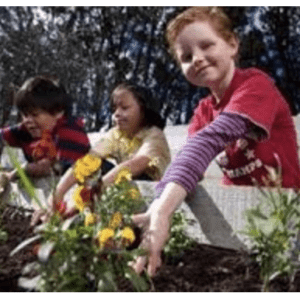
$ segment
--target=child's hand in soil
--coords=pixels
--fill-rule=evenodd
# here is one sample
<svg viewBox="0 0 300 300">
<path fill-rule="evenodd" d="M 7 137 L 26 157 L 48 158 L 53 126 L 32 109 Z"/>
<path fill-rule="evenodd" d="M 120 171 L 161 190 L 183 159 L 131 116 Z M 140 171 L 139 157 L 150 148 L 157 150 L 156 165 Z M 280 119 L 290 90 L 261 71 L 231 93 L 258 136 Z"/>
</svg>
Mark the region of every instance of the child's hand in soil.
<svg viewBox="0 0 300 300">
<path fill-rule="evenodd" d="M 9 183 L 9 179 L 7 174 L 5 173 L 1 173 L 0 176 L 0 196 L 5 193 L 6 187 L 7 187 Z"/>
<path fill-rule="evenodd" d="M 47 208 L 49 209 L 41 209 L 35 210 L 31 218 L 30 226 L 33 227 L 36 225 L 38 225 L 40 222 L 45 223 L 49 220 L 52 215 L 53 214 L 51 209 Z"/>
<path fill-rule="evenodd" d="M 141 246 L 144 249 L 148 252 L 148 257 L 144 256 L 138 257 L 132 266 L 135 271 L 139 274 L 146 268 L 147 260 L 148 264 L 147 271 L 150 276 L 154 276 L 157 270 L 161 265 L 161 254 L 164 246 L 169 236 L 169 231 L 170 225 L 169 218 L 155 211 L 151 211 L 143 214 L 134 215 L 132 218 L 134 223 L 139 227 L 143 228 L 143 236 Z"/>
<path fill-rule="evenodd" d="M 60 214 L 63 219 L 66 219 L 71 217 L 78 213 L 78 211 L 75 207 L 67 208 L 66 202 L 59 202 L 61 203 L 57 203 L 57 206 L 54 212 L 52 207 L 47 208 L 49 209 L 39 209 L 34 212 L 32 217 L 30 225 L 33 227 L 39 223 L 40 222 L 44 223 L 48 222 L 55 212 L 57 212 Z"/>
</svg>

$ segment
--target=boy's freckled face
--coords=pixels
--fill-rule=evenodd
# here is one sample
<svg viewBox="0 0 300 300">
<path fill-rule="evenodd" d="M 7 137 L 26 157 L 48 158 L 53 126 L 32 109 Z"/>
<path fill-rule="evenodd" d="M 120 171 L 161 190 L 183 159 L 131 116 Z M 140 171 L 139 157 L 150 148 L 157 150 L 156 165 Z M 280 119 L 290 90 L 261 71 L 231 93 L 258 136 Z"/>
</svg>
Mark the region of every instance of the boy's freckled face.
<svg viewBox="0 0 300 300">
<path fill-rule="evenodd" d="M 197 86 L 206 87 L 213 89 L 217 86 L 222 85 L 230 75 L 229 73 L 234 71 L 234 57 L 236 56 L 238 49 L 238 45 L 235 39 L 229 42 L 225 41 L 216 31 L 209 22 L 203 21 L 198 21 L 185 26 L 177 37 L 174 45 L 175 53 L 184 74 L 188 81 Z"/>
<path fill-rule="evenodd" d="M 22 114 L 22 119 L 24 124 L 29 131 L 32 135 L 34 137 L 42 136 L 41 135 L 42 131 L 47 130 L 52 131 L 56 124 L 58 119 L 61 115 L 61 113 L 56 113 L 58 114 L 53 115 L 43 110 L 37 109 L 30 113 L 24 114 Z"/>
<path fill-rule="evenodd" d="M 143 118 L 143 115 L 139 104 L 132 93 L 126 90 L 120 90 L 115 92 L 113 98 L 114 109 L 113 118 L 114 123 L 115 121 L 115 126 L 120 130 L 124 131 L 130 136 L 132 136 L 140 130 Z"/>
</svg>

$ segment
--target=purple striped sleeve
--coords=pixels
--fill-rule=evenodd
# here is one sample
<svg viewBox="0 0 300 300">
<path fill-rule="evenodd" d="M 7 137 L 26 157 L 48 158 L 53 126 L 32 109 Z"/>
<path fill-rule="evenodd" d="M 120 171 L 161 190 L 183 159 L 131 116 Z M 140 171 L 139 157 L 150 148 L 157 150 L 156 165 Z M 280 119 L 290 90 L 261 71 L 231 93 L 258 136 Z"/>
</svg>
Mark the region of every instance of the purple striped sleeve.
<svg viewBox="0 0 300 300">
<path fill-rule="evenodd" d="M 198 181 L 202 179 L 204 173 L 210 163 L 218 154 L 224 150 L 226 146 L 240 138 L 246 137 L 253 126 L 249 120 L 236 114 L 222 112 L 216 120 L 202 130 L 198 131 L 193 137 L 189 138 L 186 144 L 177 155 L 165 173 L 161 181 L 156 185 L 156 198 L 160 196 L 163 190 L 168 183 L 173 182 L 180 185 L 189 193 L 194 189 Z"/>
</svg>

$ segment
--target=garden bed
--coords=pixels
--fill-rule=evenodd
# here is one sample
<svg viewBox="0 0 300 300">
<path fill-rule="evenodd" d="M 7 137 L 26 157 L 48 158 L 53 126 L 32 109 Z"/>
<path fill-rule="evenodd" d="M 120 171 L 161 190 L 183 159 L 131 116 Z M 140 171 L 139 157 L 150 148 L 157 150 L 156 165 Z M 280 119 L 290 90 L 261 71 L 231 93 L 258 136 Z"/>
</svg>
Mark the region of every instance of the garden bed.
<svg viewBox="0 0 300 300">
<path fill-rule="evenodd" d="M 153 279 L 148 291 L 161 292 L 260 292 L 262 287 L 262 282 L 259 278 L 259 267 L 251 260 L 247 254 L 232 250 L 202 244 L 198 244 L 191 249 L 184 252 L 183 255 L 172 262 L 165 263 L 158 273 Z M 22 271 L 23 267 L 28 263 L 36 260 L 32 245 L 28 246 L 14 256 L 10 257 L 9 254 L 21 241 L 33 235 L 29 226 L 30 216 L 27 211 L 21 211 L 9 206 L 4 212 L 3 221 L 3 228 L 8 232 L 8 239 L 6 243 L 0 244 L 0 292 L 17 292 L 22 290 L 18 288 L 17 283 Z M 270 291 L 283 292 L 300 291 L 300 272 L 298 272 L 294 280 L 291 284 L 287 278 L 277 278 L 271 282 Z M 120 292 L 128 292 L 132 291 L 131 286 L 122 281 L 120 284 Z"/>
</svg>

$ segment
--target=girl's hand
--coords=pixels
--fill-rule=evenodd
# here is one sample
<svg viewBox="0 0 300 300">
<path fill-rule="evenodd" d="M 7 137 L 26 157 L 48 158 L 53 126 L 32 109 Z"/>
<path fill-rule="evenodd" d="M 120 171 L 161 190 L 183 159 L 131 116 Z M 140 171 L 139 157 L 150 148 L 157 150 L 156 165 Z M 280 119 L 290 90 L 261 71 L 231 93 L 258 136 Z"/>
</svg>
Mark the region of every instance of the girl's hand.
<svg viewBox="0 0 300 300">
<path fill-rule="evenodd" d="M 31 219 L 31 223 L 30 226 L 33 227 L 39 223 L 40 221 L 43 223 L 45 223 L 49 221 L 51 217 L 54 213 L 52 209 L 48 208 L 49 209 L 39 209 L 35 211 L 34 212 Z M 58 211 L 63 219 L 66 219 L 71 217 L 78 213 L 78 210 L 75 208 L 70 208 L 63 211 Z"/>
<path fill-rule="evenodd" d="M 54 201 L 54 198 L 52 194 L 51 194 L 47 200 L 47 206 L 46 208 L 42 208 L 35 210 L 32 216 L 30 225 L 33 227 L 39 223 L 40 222 L 44 223 L 48 222 L 51 217 L 55 213 L 56 209 L 56 203 L 59 201 Z"/>
<path fill-rule="evenodd" d="M 33 214 L 31 219 L 30 226 L 33 227 L 39 223 L 41 221 L 43 223 L 47 222 L 51 217 L 53 214 L 53 213 L 52 209 L 48 208 L 49 209 L 41 209 L 35 210 Z"/>
<path fill-rule="evenodd" d="M 143 214 L 133 215 L 133 222 L 138 226 L 143 228 L 143 238 L 141 243 L 141 247 L 145 249 L 148 253 L 148 257 L 145 256 L 137 258 L 132 267 L 139 274 L 144 270 L 148 260 L 148 265 L 147 269 L 149 276 L 154 276 L 157 270 L 161 265 L 161 253 L 166 242 L 169 236 L 169 232 L 170 224 L 168 217 L 165 216 L 154 211 L 150 212 L 147 212 Z"/>
</svg>

